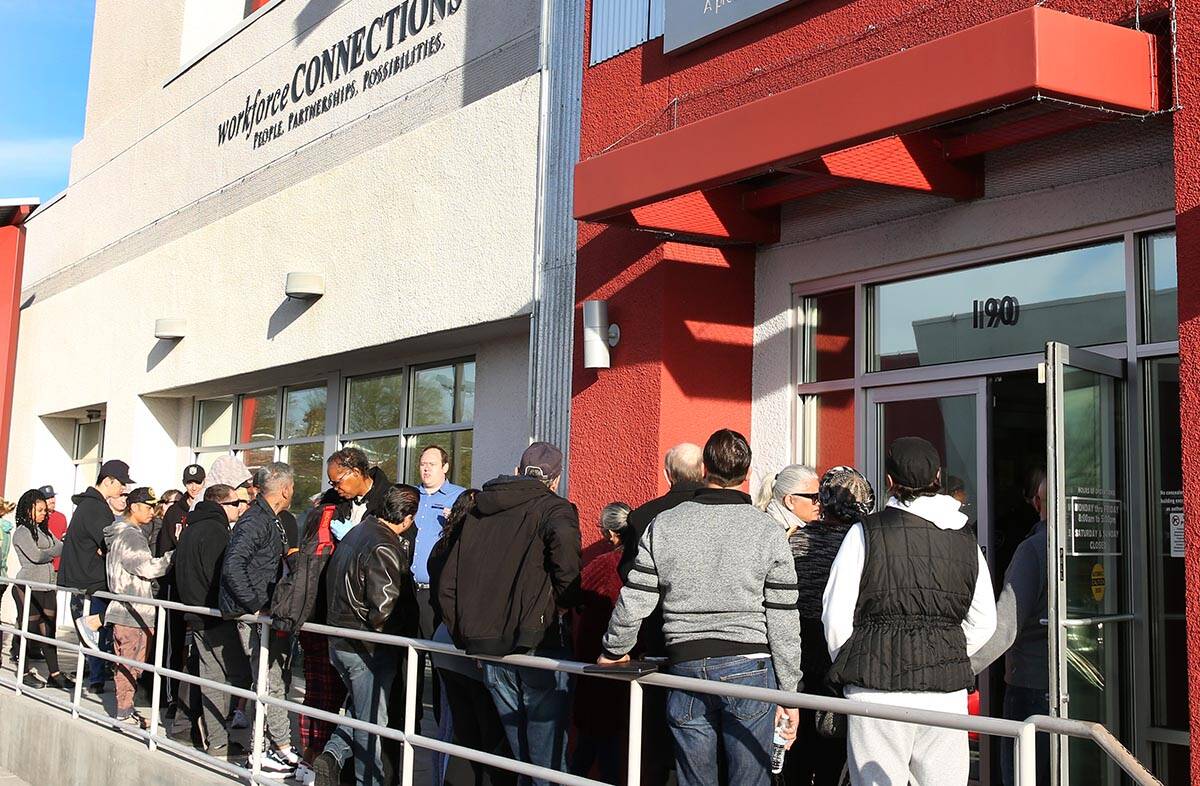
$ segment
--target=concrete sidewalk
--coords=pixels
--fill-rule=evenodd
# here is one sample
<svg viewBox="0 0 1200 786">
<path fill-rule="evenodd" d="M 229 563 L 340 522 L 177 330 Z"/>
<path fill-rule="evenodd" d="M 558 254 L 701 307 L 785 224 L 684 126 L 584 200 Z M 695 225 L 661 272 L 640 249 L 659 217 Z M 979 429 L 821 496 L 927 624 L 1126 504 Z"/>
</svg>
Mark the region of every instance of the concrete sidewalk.
<svg viewBox="0 0 1200 786">
<path fill-rule="evenodd" d="M 30 786 L 27 782 L 19 778 L 6 770 L 0 769 L 0 786 Z"/>
</svg>

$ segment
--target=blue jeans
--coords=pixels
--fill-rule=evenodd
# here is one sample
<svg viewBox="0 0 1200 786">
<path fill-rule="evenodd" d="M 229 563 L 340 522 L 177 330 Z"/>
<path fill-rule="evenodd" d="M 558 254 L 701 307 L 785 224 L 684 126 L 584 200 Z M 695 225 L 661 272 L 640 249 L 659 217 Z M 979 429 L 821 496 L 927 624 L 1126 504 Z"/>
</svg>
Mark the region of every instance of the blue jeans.
<svg viewBox="0 0 1200 786">
<path fill-rule="evenodd" d="M 1006 685 L 1003 711 L 1006 719 L 1023 721 L 1030 716 L 1049 713 L 1049 699 L 1047 690 Z M 1048 735 L 1039 732 L 1036 736 L 1036 768 L 1037 772 L 1036 785 L 1047 786 L 1051 783 L 1049 741 Z M 1010 738 L 1003 738 L 1001 744 L 1001 769 L 1004 786 L 1011 786 L 1015 783 L 1014 763 L 1013 759 L 1015 748 L 1014 740 Z"/>
<path fill-rule="evenodd" d="M 347 687 L 346 714 L 354 719 L 386 726 L 388 722 L 387 715 L 388 697 L 398 666 L 397 650 L 377 645 L 371 653 L 362 644 L 339 638 L 331 638 L 329 648 L 331 663 Z M 325 746 L 325 752 L 330 753 L 342 766 L 351 755 L 354 759 L 356 782 L 360 786 L 368 786 L 385 783 L 380 738 L 365 731 L 338 726 Z"/>
<path fill-rule="evenodd" d="M 102 685 L 106 682 L 105 673 L 108 662 L 101 658 L 94 655 L 85 655 L 85 662 L 89 685 Z M 103 625 L 98 632 L 98 642 L 102 652 L 113 653 L 112 638 L 112 628 L 108 625 Z M 92 597 L 88 599 L 88 615 L 102 614 L 106 612 L 110 600 Z M 71 595 L 71 612 L 74 620 L 84 616 L 83 606 L 84 598 L 78 595 Z"/>
<path fill-rule="evenodd" d="M 485 662 L 484 667 L 485 682 L 495 704 L 512 751 L 522 761 L 562 772 L 566 771 L 566 742 L 571 704 L 571 675 L 553 671 Z M 553 650 L 545 650 L 528 653 L 537 656 L 569 658 L 570 653 Z M 543 786 L 547 781 L 533 779 L 534 786 Z"/>
<path fill-rule="evenodd" d="M 773 734 L 776 705 L 752 700 L 730 698 L 670 689 L 667 700 L 668 723 L 675 741 L 677 774 L 679 786 L 707 786 L 720 783 L 736 784 L 740 786 L 769 786 L 770 752 Z M 772 689 L 778 687 L 771 659 L 728 656 L 682 662 L 669 666 L 669 673 L 680 676 Z M 719 759 L 723 751 L 724 769 Z"/>
</svg>

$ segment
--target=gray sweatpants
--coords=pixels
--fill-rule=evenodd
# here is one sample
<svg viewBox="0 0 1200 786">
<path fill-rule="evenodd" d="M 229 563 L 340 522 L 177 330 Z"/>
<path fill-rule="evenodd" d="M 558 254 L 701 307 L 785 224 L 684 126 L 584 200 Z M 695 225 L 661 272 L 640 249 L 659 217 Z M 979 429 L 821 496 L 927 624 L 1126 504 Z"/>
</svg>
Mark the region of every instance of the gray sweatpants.
<svg viewBox="0 0 1200 786">
<path fill-rule="evenodd" d="M 280 636 L 268 627 L 268 651 L 266 685 L 267 695 L 280 700 L 286 699 L 286 684 L 284 680 L 284 669 L 288 662 L 288 648 L 292 639 L 287 636 Z M 289 712 L 285 709 L 275 705 L 266 705 L 265 720 L 265 737 L 276 749 L 282 749 L 291 745 L 291 726 Z M 259 637 L 262 626 L 258 624 L 246 626 L 249 630 L 246 645 L 255 687 L 259 678 Z"/>
<path fill-rule="evenodd" d="M 942 786 L 965 786 L 969 773 L 968 732 L 848 715 L 847 722 L 848 763 L 851 782 L 855 786 Z"/>
<path fill-rule="evenodd" d="M 197 654 L 198 676 L 214 682 L 249 689 L 251 677 L 250 665 L 238 629 L 238 624 L 233 621 L 219 620 L 209 624 L 208 628 L 193 628 L 193 638 Z M 224 746 L 228 741 L 228 733 L 225 725 L 232 698 L 228 693 L 203 686 L 200 690 L 202 698 L 201 702 L 207 745 L 211 747 Z"/>
</svg>

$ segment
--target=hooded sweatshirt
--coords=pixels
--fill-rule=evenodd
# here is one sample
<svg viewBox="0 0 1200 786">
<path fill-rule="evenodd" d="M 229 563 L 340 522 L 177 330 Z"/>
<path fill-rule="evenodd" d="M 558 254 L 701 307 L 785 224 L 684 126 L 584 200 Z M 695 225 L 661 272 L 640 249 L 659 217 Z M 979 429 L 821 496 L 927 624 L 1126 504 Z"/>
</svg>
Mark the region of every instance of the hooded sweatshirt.
<svg viewBox="0 0 1200 786">
<path fill-rule="evenodd" d="M 188 524 L 180 536 L 175 553 L 174 572 L 179 600 L 187 605 L 217 608 L 219 604 L 219 592 L 221 571 L 232 527 L 222 506 L 215 502 L 200 501 L 188 516 Z M 189 614 L 184 617 L 193 627 L 206 628 L 214 626 L 221 622 L 219 618 Z"/>
<path fill-rule="evenodd" d="M 854 633 L 854 620 L 867 554 L 865 530 L 860 522 L 849 529 L 833 562 L 823 596 L 823 621 L 830 658 L 836 661 L 838 654 Z M 968 613 L 962 624 L 968 658 L 985 645 L 995 630 L 997 622 L 996 607 L 989 570 L 982 551 L 978 550 L 978 569 L 975 589 Z M 857 686 L 845 686 L 845 697 L 859 700 L 947 711 L 966 712 L 966 690 L 947 693 L 921 692 L 885 692 Z M 960 511 L 960 503 L 946 494 L 916 498 L 908 502 L 900 502 L 895 497 L 888 499 L 887 506 L 899 508 L 926 520 L 942 530 L 960 530 L 968 523 L 968 517 Z"/>
<path fill-rule="evenodd" d="M 557 625 L 557 610 L 575 607 L 580 601 L 580 540 L 578 514 L 574 506 L 536 478 L 501 476 L 485 484 L 476 498 L 476 507 L 465 517 L 458 541 L 453 546 L 439 578 L 439 602 L 448 629 L 457 645 L 473 654 L 503 655 L 546 647 L 569 647 Z"/>
<path fill-rule="evenodd" d="M 108 582 L 111 593 L 149 598 L 154 598 L 153 580 L 162 576 L 169 570 L 175 553 L 169 552 L 160 557 L 152 557 L 146 531 L 123 518 L 115 521 L 103 531 L 107 548 L 106 565 Z M 155 606 L 113 601 L 105 613 L 105 622 L 132 627 L 139 627 L 152 631 L 155 627 Z"/>
<path fill-rule="evenodd" d="M 104 497 L 92 486 L 71 498 L 75 508 L 63 544 L 58 581 L 59 586 L 70 587 L 90 593 L 108 590 L 105 566 L 104 552 L 106 548 L 104 530 L 113 523 L 114 517 L 112 511 Z"/>
</svg>

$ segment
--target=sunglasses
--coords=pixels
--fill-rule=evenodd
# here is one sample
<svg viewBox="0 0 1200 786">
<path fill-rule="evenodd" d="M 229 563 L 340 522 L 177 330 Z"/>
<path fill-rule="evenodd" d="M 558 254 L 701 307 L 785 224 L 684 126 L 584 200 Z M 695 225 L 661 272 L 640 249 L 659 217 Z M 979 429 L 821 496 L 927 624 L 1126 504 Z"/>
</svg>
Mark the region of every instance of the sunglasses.
<svg viewBox="0 0 1200 786">
<path fill-rule="evenodd" d="M 819 493 L 800 493 L 792 493 L 788 496 L 802 497 L 814 503 L 818 501 L 819 497 Z"/>
<path fill-rule="evenodd" d="M 231 507 L 236 508 L 249 504 L 247 501 L 234 499 L 234 500 L 217 503 L 223 506 Z"/>
</svg>

